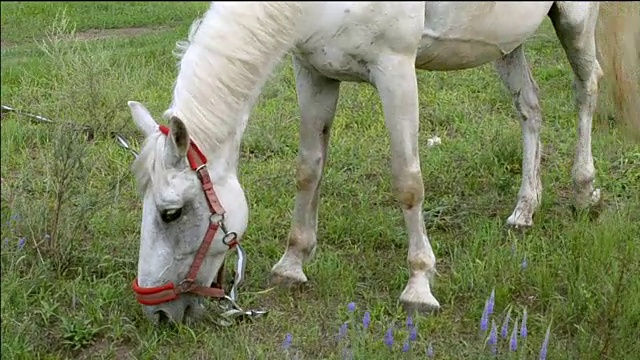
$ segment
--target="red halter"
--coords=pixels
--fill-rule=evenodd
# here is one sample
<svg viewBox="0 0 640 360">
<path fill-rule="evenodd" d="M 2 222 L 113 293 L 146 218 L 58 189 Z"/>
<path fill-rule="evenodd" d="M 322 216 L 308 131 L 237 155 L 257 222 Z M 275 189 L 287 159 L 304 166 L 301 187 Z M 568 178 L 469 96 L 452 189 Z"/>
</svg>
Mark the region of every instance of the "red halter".
<svg viewBox="0 0 640 360">
<path fill-rule="evenodd" d="M 224 262 L 218 273 L 215 287 L 196 285 L 195 280 L 218 229 L 222 227 L 225 234 L 223 241 L 231 250 L 238 244 L 235 233 L 227 233 L 224 229 L 222 222 L 225 211 L 218 199 L 206 167 L 207 160 L 194 142 L 190 140 L 190 145 L 187 152 L 187 158 L 190 166 L 198 175 L 211 213 L 209 226 L 205 234 L 202 242 L 196 254 L 190 269 L 185 279 L 176 286 L 172 281 L 157 287 L 144 288 L 139 286 L 137 276 L 132 283 L 132 287 L 138 302 L 144 305 L 156 305 L 177 299 L 181 293 L 191 293 L 207 297 L 222 298 L 226 296 L 223 286 L 223 276 Z M 169 128 L 160 124 L 159 129 L 164 135 L 169 135 Z M 220 219 L 214 221 L 216 214 Z M 230 237 L 228 243 L 226 237 Z"/>
</svg>

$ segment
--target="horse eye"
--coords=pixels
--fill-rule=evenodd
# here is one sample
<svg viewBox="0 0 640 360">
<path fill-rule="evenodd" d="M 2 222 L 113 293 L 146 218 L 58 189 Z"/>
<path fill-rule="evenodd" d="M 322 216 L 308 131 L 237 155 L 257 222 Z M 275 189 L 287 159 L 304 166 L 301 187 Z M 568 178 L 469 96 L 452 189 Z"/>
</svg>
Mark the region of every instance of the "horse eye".
<svg viewBox="0 0 640 360">
<path fill-rule="evenodd" d="M 161 218 L 164 222 L 168 223 L 176 220 L 181 217 L 182 212 L 182 208 L 177 208 L 179 209 L 169 209 L 161 211 Z"/>
</svg>

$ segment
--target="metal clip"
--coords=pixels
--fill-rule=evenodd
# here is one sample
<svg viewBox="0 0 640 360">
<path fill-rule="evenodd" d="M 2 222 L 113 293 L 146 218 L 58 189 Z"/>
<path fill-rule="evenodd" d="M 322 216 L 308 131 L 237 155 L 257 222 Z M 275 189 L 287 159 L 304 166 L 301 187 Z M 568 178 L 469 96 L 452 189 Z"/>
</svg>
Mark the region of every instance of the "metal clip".
<svg viewBox="0 0 640 360">
<path fill-rule="evenodd" d="M 230 292 L 229 297 L 231 301 L 236 302 L 238 297 L 238 289 L 240 285 L 244 279 L 246 264 L 246 255 L 244 250 L 240 244 L 237 244 L 235 248 L 237 252 L 237 259 L 235 271 L 234 282 Z"/>
<path fill-rule="evenodd" d="M 234 283 L 229 294 L 223 298 L 225 301 L 219 303 L 220 308 L 224 311 L 220 314 L 220 319 L 218 319 L 217 323 L 223 326 L 231 326 L 236 320 L 249 319 L 253 320 L 262 317 L 269 312 L 265 310 L 245 310 L 237 304 L 238 292 L 238 288 L 244 279 L 246 263 L 246 255 L 243 248 L 239 244 L 236 245 L 237 253 L 236 273 L 235 274 Z"/>
</svg>

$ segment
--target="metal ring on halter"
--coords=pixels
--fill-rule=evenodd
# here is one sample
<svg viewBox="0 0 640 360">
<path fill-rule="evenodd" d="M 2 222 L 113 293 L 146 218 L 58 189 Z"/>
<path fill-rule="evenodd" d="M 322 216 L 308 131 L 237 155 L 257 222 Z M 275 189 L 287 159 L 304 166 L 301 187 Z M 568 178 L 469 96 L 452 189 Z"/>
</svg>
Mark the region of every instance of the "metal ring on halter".
<svg viewBox="0 0 640 360">
<path fill-rule="evenodd" d="M 224 213 L 222 214 L 212 213 L 210 216 L 209 221 L 210 219 L 210 223 L 216 223 L 222 227 L 223 222 L 225 218 Z M 223 229 L 224 231 L 224 228 Z"/>
<path fill-rule="evenodd" d="M 222 241 L 225 245 L 230 246 L 237 238 L 237 233 L 232 231 L 233 232 L 225 232 L 225 234 L 222 240 Z"/>
<path fill-rule="evenodd" d="M 193 282 L 188 280 L 189 279 L 184 279 L 179 283 L 177 287 L 181 289 L 181 290 L 185 292 L 189 290 L 194 285 Z"/>
</svg>

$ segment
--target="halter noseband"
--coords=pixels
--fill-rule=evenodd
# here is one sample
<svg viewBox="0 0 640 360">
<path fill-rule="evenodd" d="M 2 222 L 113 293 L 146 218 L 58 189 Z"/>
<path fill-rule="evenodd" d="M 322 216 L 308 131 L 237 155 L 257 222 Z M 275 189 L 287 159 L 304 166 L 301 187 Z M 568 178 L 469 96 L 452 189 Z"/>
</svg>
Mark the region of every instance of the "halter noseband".
<svg viewBox="0 0 640 360">
<path fill-rule="evenodd" d="M 217 275 L 216 287 L 204 286 L 195 284 L 195 279 L 219 228 L 225 232 L 223 243 L 232 249 L 238 245 L 237 236 L 234 232 L 227 232 L 223 223 L 225 211 L 217 197 L 206 166 L 207 159 L 191 139 L 187 154 L 187 158 L 190 166 L 197 174 L 202 186 L 211 213 L 209 225 L 199 248 L 196 254 L 186 277 L 177 287 L 172 281 L 160 286 L 147 288 L 139 286 L 137 277 L 133 280 L 132 285 L 133 290 L 136 294 L 136 298 L 139 303 L 145 305 L 157 305 L 177 299 L 181 293 L 191 293 L 202 296 L 222 299 L 227 297 L 223 287 L 224 261 Z M 161 124 L 158 129 L 165 135 L 169 135 L 169 128 Z"/>
</svg>

